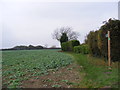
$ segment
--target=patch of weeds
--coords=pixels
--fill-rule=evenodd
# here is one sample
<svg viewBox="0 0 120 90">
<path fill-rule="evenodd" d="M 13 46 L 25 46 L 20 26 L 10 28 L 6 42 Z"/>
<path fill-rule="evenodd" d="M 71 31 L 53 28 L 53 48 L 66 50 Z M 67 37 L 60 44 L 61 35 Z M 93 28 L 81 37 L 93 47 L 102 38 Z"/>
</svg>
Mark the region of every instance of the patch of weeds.
<svg viewBox="0 0 120 90">
<path fill-rule="evenodd" d="M 52 80 L 48 78 L 49 79 L 41 80 L 44 82 L 52 82 Z"/>
<path fill-rule="evenodd" d="M 68 83 L 70 81 L 66 80 L 62 80 L 62 82 Z"/>
<path fill-rule="evenodd" d="M 56 84 L 51 86 L 54 88 L 60 88 L 62 86 L 60 85 Z"/>
<path fill-rule="evenodd" d="M 39 79 L 39 77 L 35 77 L 34 79 Z"/>
</svg>

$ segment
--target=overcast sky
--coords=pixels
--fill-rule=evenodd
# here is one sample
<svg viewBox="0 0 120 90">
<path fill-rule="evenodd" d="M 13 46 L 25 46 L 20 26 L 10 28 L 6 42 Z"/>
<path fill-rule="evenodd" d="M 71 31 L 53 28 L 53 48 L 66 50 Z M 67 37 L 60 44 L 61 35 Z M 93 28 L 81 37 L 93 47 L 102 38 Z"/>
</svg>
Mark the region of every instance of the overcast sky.
<svg viewBox="0 0 120 90">
<path fill-rule="evenodd" d="M 73 28 L 73 31 L 76 31 L 80 33 L 80 37 L 78 39 L 81 43 L 84 41 L 86 34 L 88 34 L 90 30 L 95 30 L 99 29 L 102 24 L 102 22 L 109 19 L 109 18 L 113 18 L 118 19 L 118 2 L 33 2 L 35 1 L 30 2 L 27 0 L 24 2 L 14 2 L 14 0 L 12 0 L 12 2 L 4 0 L 6 1 L 2 3 L 2 46 L 0 46 L 0 48 L 9 48 L 13 47 L 17 45 L 43 45 L 43 46 L 47 44 L 48 46 L 57 45 L 55 46 L 60 46 L 58 41 L 53 39 L 51 34 L 53 33 L 56 28 L 59 28 L 65 26 L 69 26 Z"/>
</svg>

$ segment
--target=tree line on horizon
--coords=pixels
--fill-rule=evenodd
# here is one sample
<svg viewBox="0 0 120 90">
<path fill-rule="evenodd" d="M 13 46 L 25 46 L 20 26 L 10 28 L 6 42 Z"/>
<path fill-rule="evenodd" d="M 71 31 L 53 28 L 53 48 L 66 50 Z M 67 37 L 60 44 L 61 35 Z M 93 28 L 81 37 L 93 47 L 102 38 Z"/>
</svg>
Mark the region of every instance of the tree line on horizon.
<svg viewBox="0 0 120 90">
<path fill-rule="evenodd" d="M 28 45 L 30 46 L 20 45 L 21 46 L 16 46 L 12 48 L 4 49 L 0 49 L 4 51 L 5 50 L 32 50 L 45 49 L 61 49 L 55 46 L 52 46 L 48 48 L 44 46 L 38 45 L 39 46 Z"/>
</svg>

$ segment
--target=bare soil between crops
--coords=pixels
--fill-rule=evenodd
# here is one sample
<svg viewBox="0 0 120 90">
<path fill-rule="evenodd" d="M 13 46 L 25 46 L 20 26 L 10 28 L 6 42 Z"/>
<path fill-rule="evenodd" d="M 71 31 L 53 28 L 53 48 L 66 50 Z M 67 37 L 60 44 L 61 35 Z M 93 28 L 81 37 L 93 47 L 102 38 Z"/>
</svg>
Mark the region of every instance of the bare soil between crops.
<svg viewBox="0 0 120 90">
<path fill-rule="evenodd" d="M 62 67 L 56 71 L 49 71 L 48 75 L 38 76 L 35 77 L 35 76 L 25 81 L 20 82 L 22 83 L 20 87 L 25 88 L 77 88 L 77 86 L 79 86 L 81 79 L 82 81 L 82 76 L 81 78 L 79 71 L 81 68 L 80 66 L 75 63 L 73 63 L 65 67 Z"/>
</svg>

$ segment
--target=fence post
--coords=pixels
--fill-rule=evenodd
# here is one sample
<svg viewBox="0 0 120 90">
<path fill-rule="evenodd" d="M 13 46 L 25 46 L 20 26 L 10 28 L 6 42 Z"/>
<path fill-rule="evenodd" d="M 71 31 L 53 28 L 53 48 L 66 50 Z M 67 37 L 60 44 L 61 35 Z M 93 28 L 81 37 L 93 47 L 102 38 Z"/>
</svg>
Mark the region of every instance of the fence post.
<svg viewBox="0 0 120 90">
<path fill-rule="evenodd" d="M 111 56 L 110 53 L 111 55 L 110 51 L 111 53 L 110 48 L 110 31 L 108 31 L 108 66 L 110 66 L 111 62 Z"/>
</svg>

